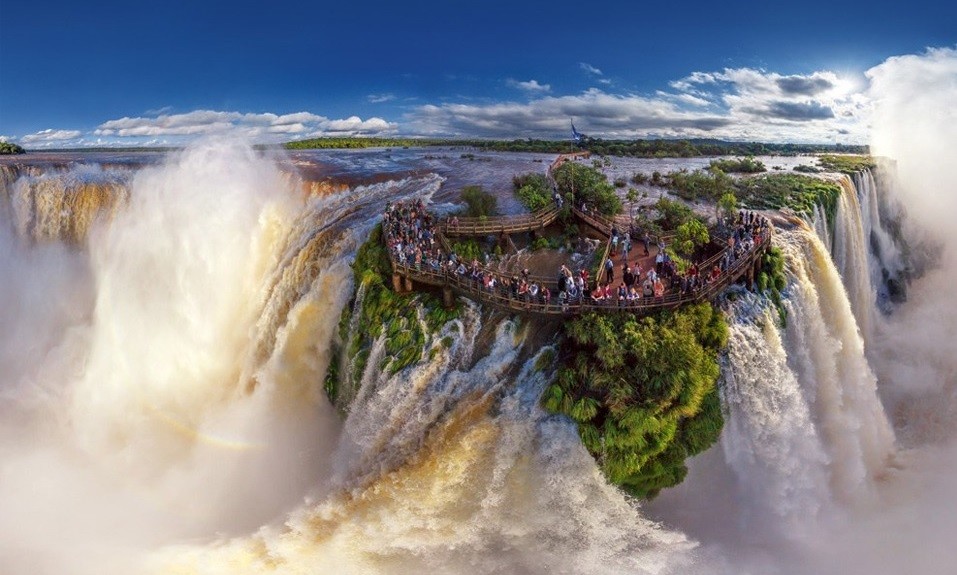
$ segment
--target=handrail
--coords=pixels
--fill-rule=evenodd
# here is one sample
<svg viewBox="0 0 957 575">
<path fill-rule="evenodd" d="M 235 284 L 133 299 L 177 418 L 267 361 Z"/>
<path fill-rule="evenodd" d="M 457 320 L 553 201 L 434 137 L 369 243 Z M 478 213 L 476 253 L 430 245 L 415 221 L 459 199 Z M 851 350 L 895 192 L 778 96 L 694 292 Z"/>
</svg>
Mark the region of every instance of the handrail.
<svg viewBox="0 0 957 575">
<path fill-rule="evenodd" d="M 536 230 L 546 227 L 555 221 L 559 215 L 561 210 L 556 206 L 526 214 L 511 216 L 502 216 L 489 218 L 461 217 L 449 218 L 440 222 L 438 229 L 442 230 L 446 235 L 475 235 L 495 233 L 513 233 Z"/>
<path fill-rule="evenodd" d="M 539 276 L 526 276 L 527 282 L 535 282 L 555 293 L 551 301 L 532 301 L 529 295 L 513 297 L 510 289 L 500 285 L 490 292 L 478 281 L 450 270 L 441 264 L 438 270 L 425 263 L 419 265 L 400 263 L 389 249 L 389 256 L 394 272 L 424 284 L 452 288 L 465 293 L 480 301 L 513 311 L 564 316 L 590 311 L 603 312 L 615 311 L 645 314 L 712 299 L 734 281 L 738 280 L 764 252 L 770 243 L 771 231 L 760 234 L 750 252 L 735 260 L 713 281 L 700 286 L 690 293 L 676 292 L 673 288 L 661 296 L 640 296 L 637 300 L 597 302 L 585 301 L 583 293 L 574 301 L 558 302 L 558 282 Z M 435 227 L 440 245 L 448 252 L 452 251 L 444 235 L 470 235 L 496 232 L 505 234 L 544 228 L 558 217 L 560 210 L 557 205 L 528 214 L 490 218 L 459 218 L 454 226 L 448 218 Z M 726 240 L 731 236 L 723 230 L 715 230 L 712 234 L 713 242 L 723 244 L 722 249 L 699 264 L 700 275 L 704 276 L 732 249 Z M 587 214 L 571 204 L 572 214 L 609 237 L 616 223 L 599 214 Z M 594 280 L 600 284 L 605 272 L 605 265 L 612 242 L 607 238 Z M 547 176 L 554 185 L 551 171 L 555 166 L 581 153 L 561 155 L 549 166 Z M 675 233 L 652 236 L 657 243 L 675 238 Z M 480 265 L 482 273 L 491 273 L 500 277 L 507 275 Z"/>
<path fill-rule="evenodd" d="M 452 287 L 471 296 L 476 300 L 492 304 L 512 311 L 550 315 L 573 315 L 585 312 L 627 312 L 642 315 L 687 304 L 710 300 L 745 273 L 763 253 L 769 238 L 762 236 L 760 243 L 756 244 L 746 255 L 735 260 L 715 281 L 705 284 L 691 293 L 682 293 L 671 290 L 662 296 L 640 297 L 636 300 L 596 303 L 587 301 L 582 297 L 564 304 L 558 301 L 556 286 L 555 297 L 549 301 L 531 301 L 530 297 L 513 297 L 500 286 L 492 292 L 481 286 L 478 281 L 443 268 L 435 270 L 426 265 L 418 266 L 400 263 L 390 256 L 394 272 L 424 284 L 442 287 Z M 731 248 L 726 248 L 716 255 L 722 258 L 725 251 Z"/>
</svg>

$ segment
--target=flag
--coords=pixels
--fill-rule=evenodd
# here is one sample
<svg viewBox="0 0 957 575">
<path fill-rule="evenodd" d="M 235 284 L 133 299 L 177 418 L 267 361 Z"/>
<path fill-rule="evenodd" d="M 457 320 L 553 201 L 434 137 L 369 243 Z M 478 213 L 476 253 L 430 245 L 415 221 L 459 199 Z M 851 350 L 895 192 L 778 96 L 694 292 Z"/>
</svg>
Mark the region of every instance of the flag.
<svg viewBox="0 0 957 575">
<path fill-rule="evenodd" d="M 583 136 L 583 134 L 579 133 L 575 128 L 573 121 L 571 121 L 572 138 L 574 142 L 578 143 L 582 140 Z"/>
</svg>

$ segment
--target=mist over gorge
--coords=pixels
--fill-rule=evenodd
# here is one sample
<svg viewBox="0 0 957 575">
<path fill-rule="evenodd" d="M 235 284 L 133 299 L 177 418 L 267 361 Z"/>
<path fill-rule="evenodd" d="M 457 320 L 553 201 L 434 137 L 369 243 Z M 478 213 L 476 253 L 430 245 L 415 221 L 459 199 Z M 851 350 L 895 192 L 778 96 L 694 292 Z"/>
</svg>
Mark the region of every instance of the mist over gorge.
<svg viewBox="0 0 957 575">
<path fill-rule="evenodd" d="M 404 573 L 428 570 L 445 573 L 945 573 L 955 558 L 951 542 L 957 534 L 957 363 L 952 336 L 957 332 L 957 251 L 952 232 L 957 210 L 957 184 L 949 170 L 957 133 L 957 52 L 939 48 L 918 56 L 895 57 L 868 71 L 873 102 L 872 153 L 886 164 L 842 181 L 843 194 L 833 222 L 791 220 L 773 239 L 786 255 L 785 325 L 768 298 L 746 293 L 723 304 L 731 335 L 720 379 L 725 425 L 719 444 L 692 461 L 686 481 L 649 502 L 637 502 L 606 481 L 569 419 L 544 412 L 538 399 L 555 372 L 536 367 L 547 349 L 531 325 L 473 305 L 425 338 L 423 359 L 394 374 L 371 361 L 356 380 L 348 407 L 331 403 L 322 386 L 331 365 L 351 365 L 355 358 L 332 353 L 355 288 L 350 264 L 389 201 L 414 198 L 446 211 L 455 203 L 450 184 L 509 181 L 513 168 L 533 157 L 504 155 L 499 164 L 428 158 L 414 150 L 321 157 L 360 175 L 345 187 L 309 185 L 287 155 L 259 151 L 233 138 L 208 139 L 125 169 L 94 161 L 37 168 L 4 164 L 0 202 L 0 359 L 0 567 L 10 573 Z M 887 279 L 913 272 L 908 263 L 924 250 L 936 254 L 908 283 L 906 301 L 887 302 Z M 384 356 L 384 335 L 371 348 L 370 357 Z"/>
</svg>

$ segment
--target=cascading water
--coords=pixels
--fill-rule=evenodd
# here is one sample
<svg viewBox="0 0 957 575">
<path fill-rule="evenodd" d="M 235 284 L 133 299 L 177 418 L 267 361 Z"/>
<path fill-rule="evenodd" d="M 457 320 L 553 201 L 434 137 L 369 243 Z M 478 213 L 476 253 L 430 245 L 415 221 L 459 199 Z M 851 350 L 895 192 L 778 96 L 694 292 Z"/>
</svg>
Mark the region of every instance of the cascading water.
<svg viewBox="0 0 957 575">
<path fill-rule="evenodd" d="M 787 311 L 786 327 L 778 328 L 766 300 L 745 293 L 729 306 L 732 317 L 728 360 L 722 392 L 729 415 L 722 441 L 726 459 L 738 479 L 738 486 L 750 497 L 749 518 L 761 532 L 779 530 L 788 538 L 801 538 L 817 529 L 820 512 L 836 503 L 856 503 L 868 500 L 894 452 L 894 437 L 876 392 L 876 379 L 867 362 L 862 341 L 843 286 L 822 242 L 811 229 L 799 223 L 794 230 L 778 232 L 774 240 L 783 250 L 790 280 L 782 301 Z"/>
<path fill-rule="evenodd" d="M 839 197 L 835 218 L 833 241 L 831 252 L 834 264 L 844 282 L 854 315 L 865 341 L 869 340 L 872 332 L 876 300 L 876 293 L 871 280 L 871 267 L 868 255 L 868 241 L 865 232 L 864 218 L 858 198 L 858 194 L 853 182 L 848 177 L 844 176 L 838 180 L 843 190 Z"/>
<path fill-rule="evenodd" d="M 820 513 L 831 500 L 828 478 L 828 458 L 807 397 L 795 373 L 788 364 L 788 355 L 768 301 L 744 292 L 728 307 L 731 314 L 728 358 L 723 370 L 722 400 L 727 416 L 721 443 L 725 458 L 735 475 L 743 499 L 750 500 L 752 504 L 743 520 L 751 531 L 773 537 L 803 537 L 816 527 Z"/>
<path fill-rule="evenodd" d="M 512 573 L 517 571 L 658 573 L 687 557 L 691 542 L 640 517 L 636 504 L 606 483 L 568 421 L 547 416 L 536 405 L 547 376 L 525 348 L 525 328 L 507 320 L 496 325 L 489 350 L 478 351 L 484 317 L 472 307 L 428 341 L 453 340 L 425 361 L 392 375 L 383 372 L 373 353 L 343 425 L 321 390 L 340 313 L 350 295 L 351 271 L 346 263 L 387 200 L 415 196 L 428 200 L 443 181 L 436 174 L 374 184 L 336 193 L 308 194 L 271 162 L 245 146 L 220 142 L 196 146 L 135 174 L 122 186 L 124 202 L 75 202 L 61 219 L 36 217 L 37 201 L 17 211 L 19 239 L 5 230 L 0 253 L 12 274 L 0 279 L 5 298 L 26 314 L 1 318 L 12 330 L 0 335 L 2 356 L 22 359 L 2 365 L 0 508 L 0 558 L 8 573 L 126 573 L 187 567 L 198 572 L 255 572 L 324 566 L 339 572 L 406 572 L 415 568 Z M 67 183 L 38 185 L 19 176 L 13 180 L 14 205 L 48 185 L 69 193 Z M 168 547 L 185 539 L 240 536 L 264 525 L 258 534 L 214 546 Z M 46 298 L 65 303 L 39 314 Z M 39 332 L 23 347 L 19 333 Z M 87 218 L 82 230 L 70 222 Z"/>
</svg>

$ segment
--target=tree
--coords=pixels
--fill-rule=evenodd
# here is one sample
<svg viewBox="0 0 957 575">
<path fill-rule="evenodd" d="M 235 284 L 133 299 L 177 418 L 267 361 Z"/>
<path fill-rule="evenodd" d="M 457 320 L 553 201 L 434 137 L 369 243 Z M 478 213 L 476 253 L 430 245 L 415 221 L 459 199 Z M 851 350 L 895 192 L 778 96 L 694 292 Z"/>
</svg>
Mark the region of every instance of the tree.
<svg viewBox="0 0 957 575">
<path fill-rule="evenodd" d="M 480 186 L 468 186 L 462 189 L 461 196 L 466 205 L 465 215 L 471 217 L 490 217 L 497 214 L 497 198 L 493 195 L 487 192 Z"/>
<path fill-rule="evenodd" d="M 720 215 L 721 211 L 726 217 L 733 214 L 737 209 L 737 199 L 734 193 L 729 191 L 723 194 L 716 205 L 716 210 L 715 214 L 716 220 L 720 222 Z"/>
<path fill-rule="evenodd" d="M 13 154 L 22 154 L 26 151 L 19 145 L 7 142 L 0 141 L 0 155 Z"/>
<path fill-rule="evenodd" d="M 685 257 L 690 257 L 698 247 L 706 244 L 711 240 L 706 226 L 699 219 L 691 219 L 679 225 L 676 231 L 676 237 L 673 243 L 675 250 L 681 255 Z"/>
<path fill-rule="evenodd" d="M 639 198 L 637 190 L 634 188 L 629 188 L 626 194 L 626 198 L 630 205 L 631 211 L 630 215 L 633 220 L 635 213 L 634 207 Z"/>
<path fill-rule="evenodd" d="M 595 168 L 571 162 L 567 162 L 554 171 L 554 177 L 560 194 L 564 197 L 571 195 L 575 204 L 586 202 L 593 208 L 603 215 L 611 216 L 622 212 L 622 203 L 614 188 L 607 180 L 604 174 Z"/>
</svg>

